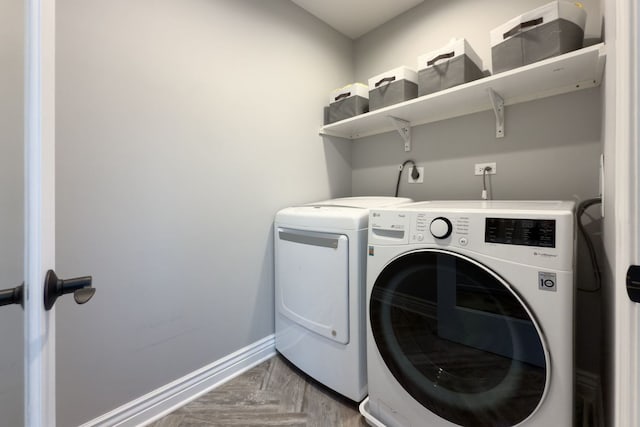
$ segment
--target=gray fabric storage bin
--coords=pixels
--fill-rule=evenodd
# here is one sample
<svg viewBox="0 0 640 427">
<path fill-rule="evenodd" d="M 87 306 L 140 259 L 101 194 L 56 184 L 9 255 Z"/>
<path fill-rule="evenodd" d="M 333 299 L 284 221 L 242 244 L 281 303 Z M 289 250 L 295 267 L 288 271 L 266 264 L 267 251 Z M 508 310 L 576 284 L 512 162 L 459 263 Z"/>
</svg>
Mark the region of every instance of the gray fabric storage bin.
<svg viewBox="0 0 640 427">
<path fill-rule="evenodd" d="M 327 124 L 332 123 L 359 115 L 369 111 L 369 100 L 363 97 L 355 95 L 329 104 L 328 120 Z"/>
<path fill-rule="evenodd" d="M 446 89 L 478 79 L 485 76 L 482 70 L 482 60 L 472 48 L 465 38 L 452 38 L 447 44 L 431 52 L 418 56 L 417 60 L 418 68 L 418 76 L 419 96 L 422 96 Z"/>
<path fill-rule="evenodd" d="M 559 19 L 526 32 L 517 35 L 493 47 L 492 52 L 493 72 L 497 73 L 505 71 L 582 48 L 584 30 L 572 22 L 563 19 Z"/>
<path fill-rule="evenodd" d="M 398 80 L 369 91 L 369 105 L 371 111 L 412 99 L 418 97 L 418 86 L 416 83 L 406 80 Z"/>
<path fill-rule="evenodd" d="M 403 66 L 391 70 L 368 79 L 369 99 L 369 107 L 371 111 L 402 102 L 418 97 L 417 74 L 415 70 Z"/>
<path fill-rule="evenodd" d="M 584 36 L 584 29 L 586 21 L 586 12 L 579 4 L 562 1 L 557 1 L 548 4 L 519 16 L 511 20 L 490 32 L 493 69 L 494 74 L 516 68 L 582 48 Z"/>
<path fill-rule="evenodd" d="M 444 62 L 436 64 L 424 69 L 418 71 L 418 87 L 419 89 L 418 96 L 422 96 L 446 89 L 475 80 L 483 77 L 483 71 L 466 55 L 462 55 Z"/>
<path fill-rule="evenodd" d="M 330 93 L 329 102 L 329 106 L 325 108 L 325 125 L 346 119 L 365 113 L 369 111 L 368 90 L 368 86 L 362 83 L 356 82 L 334 90 Z"/>
</svg>

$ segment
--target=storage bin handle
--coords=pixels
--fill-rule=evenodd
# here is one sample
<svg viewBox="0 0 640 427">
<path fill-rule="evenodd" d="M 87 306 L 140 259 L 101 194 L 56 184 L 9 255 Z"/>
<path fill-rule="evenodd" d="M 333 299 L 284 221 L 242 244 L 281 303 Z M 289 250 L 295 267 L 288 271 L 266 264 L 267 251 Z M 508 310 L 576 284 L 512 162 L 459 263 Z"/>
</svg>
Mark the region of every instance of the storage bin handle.
<svg viewBox="0 0 640 427">
<path fill-rule="evenodd" d="M 515 27 L 508 31 L 503 34 L 503 39 L 505 39 L 514 35 L 518 33 L 523 29 L 529 27 L 535 26 L 540 24 L 544 22 L 542 17 L 536 19 L 524 22 L 517 25 Z"/>
<path fill-rule="evenodd" d="M 431 66 L 441 59 L 445 59 L 452 58 L 455 54 L 455 52 L 450 52 L 448 53 L 444 53 L 439 55 L 427 62 L 427 66 Z"/>
<path fill-rule="evenodd" d="M 351 92 L 346 92 L 339 95 L 334 98 L 334 101 L 338 101 L 344 98 L 346 98 L 350 96 L 351 94 Z"/>
<path fill-rule="evenodd" d="M 382 84 L 386 82 L 391 82 L 395 81 L 395 76 L 390 76 L 392 77 L 385 77 L 378 81 L 375 85 L 376 88 L 380 86 Z"/>
</svg>

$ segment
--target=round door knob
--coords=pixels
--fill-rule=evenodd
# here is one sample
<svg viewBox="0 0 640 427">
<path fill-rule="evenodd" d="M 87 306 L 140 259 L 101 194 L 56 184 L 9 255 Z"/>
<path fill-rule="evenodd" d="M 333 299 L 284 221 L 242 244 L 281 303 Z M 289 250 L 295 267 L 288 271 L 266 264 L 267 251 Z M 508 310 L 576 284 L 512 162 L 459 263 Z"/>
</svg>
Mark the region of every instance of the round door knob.
<svg viewBox="0 0 640 427">
<path fill-rule="evenodd" d="M 450 221 L 446 218 L 442 217 L 436 217 L 430 224 L 430 231 L 433 236 L 438 239 L 444 239 L 451 235 L 452 229 L 452 225 Z"/>
</svg>

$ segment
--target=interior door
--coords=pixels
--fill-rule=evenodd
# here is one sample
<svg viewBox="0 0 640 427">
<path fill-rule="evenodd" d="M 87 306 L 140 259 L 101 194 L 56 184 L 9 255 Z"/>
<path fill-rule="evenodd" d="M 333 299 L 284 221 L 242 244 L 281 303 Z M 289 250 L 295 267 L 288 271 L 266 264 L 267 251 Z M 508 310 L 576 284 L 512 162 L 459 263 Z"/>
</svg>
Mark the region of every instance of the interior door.
<svg viewBox="0 0 640 427">
<path fill-rule="evenodd" d="M 3 344 L 0 351 L 0 410 L 3 425 L 25 425 L 32 426 L 55 425 L 55 400 L 54 379 L 55 330 L 54 313 L 44 308 L 44 277 L 54 264 L 54 77 L 54 1 L 1 0 L 2 33 L 0 52 L 3 66 L 0 84 L 2 116 L 2 151 L 1 222 L 0 226 L 2 263 L 0 301 L 2 305 L 0 321 Z"/>
<path fill-rule="evenodd" d="M 55 177 L 54 173 L 55 123 L 55 0 L 27 0 L 25 4 L 24 91 L 24 165 L 25 169 L 24 196 L 25 249 L 24 270 L 24 341 L 25 381 L 24 408 L 25 426 L 55 425 L 55 313 L 44 308 L 44 283 L 47 270 L 55 268 Z"/>
<path fill-rule="evenodd" d="M 57 297 L 73 292 L 77 303 L 87 302 L 94 293 L 90 277 L 62 280 L 57 278 L 53 270 L 55 262 L 55 98 L 55 0 L 0 0 L 0 61 L 3 65 L 0 77 L 0 136 L 2 141 L 0 155 L 0 234 L 0 340 L 0 425 L 55 426 L 55 314 L 53 305 Z"/>
<path fill-rule="evenodd" d="M 632 146 L 632 152 L 635 152 L 635 158 L 632 164 L 632 170 L 635 176 L 635 181 L 630 199 L 634 201 L 631 205 L 631 217 L 634 224 L 634 252 L 632 262 L 640 266 L 640 209 L 638 205 L 640 198 L 640 176 L 637 171 L 640 167 L 640 128 L 638 124 L 638 118 L 640 114 L 640 42 L 638 38 L 640 34 L 638 27 L 640 23 L 640 8 L 635 0 L 624 3 L 631 9 L 631 17 L 627 35 L 629 58 L 632 70 L 629 74 L 630 81 L 628 86 L 635 89 L 629 95 L 631 99 L 628 120 L 630 124 L 630 138 Z M 635 303 L 633 307 L 631 316 L 635 321 L 631 328 L 633 332 L 630 340 L 633 344 L 633 356 L 632 365 L 635 369 L 630 391 L 628 404 L 633 410 L 629 421 L 631 425 L 638 425 L 640 421 L 640 410 L 637 403 L 640 398 L 640 354 L 640 304 Z M 624 14 L 625 10 L 619 13 Z"/>
<path fill-rule="evenodd" d="M 608 255 L 615 260 L 612 291 L 613 305 L 611 313 L 613 317 L 614 351 L 610 374 L 614 390 L 605 398 L 611 406 L 607 422 L 616 427 L 640 425 L 640 408 L 637 403 L 640 398 L 640 311 L 639 279 L 632 269 L 640 270 L 640 183 L 640 129 L 637 124 L 640 113 L 640 43 L 639 39 L 640 9 L 636 0 L 619 0 L 615 2 L 605 2 L 608 37 L 614 39 L 615 55 L 607 64 L 607 108 L 615 113 L 606 118 L 605 126 L 608 138 L 605 145 L 609 147 L 610 158 L 605 166 L 605 191 L 603 198 L 605 209 L 605 223 L 611 224 L 605 231 Z"/>
</svg>

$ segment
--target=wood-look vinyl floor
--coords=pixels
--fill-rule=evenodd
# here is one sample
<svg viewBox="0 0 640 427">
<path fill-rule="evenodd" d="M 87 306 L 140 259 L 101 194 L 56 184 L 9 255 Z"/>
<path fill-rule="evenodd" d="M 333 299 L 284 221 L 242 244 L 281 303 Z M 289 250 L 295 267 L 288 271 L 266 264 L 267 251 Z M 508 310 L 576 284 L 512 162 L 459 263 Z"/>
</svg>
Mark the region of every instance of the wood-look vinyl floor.
<svg viewBox="0 0 640 427">
<path fill-rule="evenodd" d="M 280 356 L 275 356 L 150 425 L 152 427 L 269 426 L 347 427 L 363 427 L 367 425 L 364 419 L 358 412 L 357 404 L 337 394 L 311 379 Z"/>
</svg>

